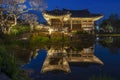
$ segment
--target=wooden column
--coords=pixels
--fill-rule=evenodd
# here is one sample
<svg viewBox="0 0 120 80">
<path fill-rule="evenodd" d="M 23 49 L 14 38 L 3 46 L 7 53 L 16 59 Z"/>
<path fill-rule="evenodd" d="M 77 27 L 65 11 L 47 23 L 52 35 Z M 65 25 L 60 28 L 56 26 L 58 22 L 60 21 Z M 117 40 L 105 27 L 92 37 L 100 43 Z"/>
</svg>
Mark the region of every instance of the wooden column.
<svg viewBox="0 0 120 80">
<path fill-rule="evenodd" d="M 83 23 L 81 19 L 81 29 L 83 29 Z"/>
<path fill-rule="evenodd" d="M 62 18 L 60 19 L 62 27 L 63 29 L 64 24 L 63 23 L 63 19 Z"/>
<path fill-rule="evenodd" d="M 70 28 L 72 31 L 73 28 L 72 24 L 72 20 L 70 20 L 70 24 L 71 24 Z"/>
</svg>

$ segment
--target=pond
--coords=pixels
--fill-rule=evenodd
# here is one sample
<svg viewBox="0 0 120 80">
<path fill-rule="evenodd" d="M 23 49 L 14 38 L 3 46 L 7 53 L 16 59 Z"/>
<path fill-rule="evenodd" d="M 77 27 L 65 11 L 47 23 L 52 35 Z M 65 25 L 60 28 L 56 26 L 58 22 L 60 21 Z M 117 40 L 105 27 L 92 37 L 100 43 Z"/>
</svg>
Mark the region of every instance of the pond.
<svg viewBox="0 0 120 80">
<path fill-rule="evenodd" d="M 39 48 L 38 47 L 34 49 L 29 52 L 31 54 L 25 54 L 18 56 L 19 58 L 25 64 L 22 64 L 21 68 L 25 70 L 30 77 L 35 80 L 120 80 L 120 57 L 120 37 L 96 37 L 96 39 L 97 40 L 89 42 L 91 41 L 82 40 L 79 42 L 72 42 L 69 44 L 65 44 L 47 45 L 44 46 Z"/>
</svg>

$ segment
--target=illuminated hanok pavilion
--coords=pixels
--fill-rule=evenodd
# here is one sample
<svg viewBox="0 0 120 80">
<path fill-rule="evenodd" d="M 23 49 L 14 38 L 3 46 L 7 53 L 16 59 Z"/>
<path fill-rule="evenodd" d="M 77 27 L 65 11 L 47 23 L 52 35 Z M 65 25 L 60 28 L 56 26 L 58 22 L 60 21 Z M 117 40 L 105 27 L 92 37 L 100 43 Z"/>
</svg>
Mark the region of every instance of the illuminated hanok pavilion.
<svg viewBox="0 0 120 80">
<path fill-rule="evenodd" d="M 43 15 L 46 20 L 50 26 L 51 29 L 53 29 L 53 31 L 67 31 L 67 32 L 80 30 L 84 30 L 90 33 L 92 33 L 94 30 L 94 22 L 102 18 L 104 16 L 100 14 L 94 14 L 90 13 L 87 9 L 81 10 L 71 10 L 65 9 L 59 10 L 57 7 L 56 9 L 49 11 L 47 10 L 43 12 Z"/>
</svg>

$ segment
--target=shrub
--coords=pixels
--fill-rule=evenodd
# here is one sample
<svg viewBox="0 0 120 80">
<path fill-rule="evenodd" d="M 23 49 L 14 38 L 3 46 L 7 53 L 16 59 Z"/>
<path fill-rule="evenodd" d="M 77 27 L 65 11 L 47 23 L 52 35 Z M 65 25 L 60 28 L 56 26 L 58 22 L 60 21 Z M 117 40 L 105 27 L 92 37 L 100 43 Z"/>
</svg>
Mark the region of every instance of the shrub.
<svg viewBox="0 0 120 80">
<path fill-rule="evenodd" d="M 15 35 L 27 32 L 31 31 L 30 30 L 30 26 L 26 25 L 17 25 L 13 27 L 12 26 L 10 34 L 14 34 Z"/>
<path fill-rule="evenodd" d="M 49 40 L 49 38 L 44 36 L 33 35 L 32 37 L 31 35 L 30 42 L 32 44 L 38 44 L 47 43 Z"/>
<path fill-rule="evenodd" d="M 88 34 L 88 32 L 81 30 L 77 30 L 79 31 L 74 32 L 74 34 Z"/>
</svg>

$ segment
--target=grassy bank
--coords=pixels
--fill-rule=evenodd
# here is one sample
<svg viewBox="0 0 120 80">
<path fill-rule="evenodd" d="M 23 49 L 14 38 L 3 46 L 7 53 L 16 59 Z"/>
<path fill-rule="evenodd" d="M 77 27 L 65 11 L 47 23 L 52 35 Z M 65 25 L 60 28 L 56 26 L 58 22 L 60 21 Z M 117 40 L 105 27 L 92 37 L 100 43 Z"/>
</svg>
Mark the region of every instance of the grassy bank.
<svg viewBox="0 0 120 80">
<path fill-rule="evenodd" d="M 20 35 L 15 35 L 17 36 L 11 35 L 6 35 L 5 39 L 4 40 L 5 45 L 9 45 L 7 46 L 11 45 L 12 47 L 16 47 L 18 45 L 22 47 L 23 49 L 23 47 L 27 47 L 29 48 L 31 46 L 37 46 L 37 45 L 39 46 L 45 44 L 45 45 L 54 44 L 64 44 L 62 43 L 66 44 L 70 44 L 75 42 L 79 42 L 86 41 L 90 42 L 94 40 L 94 35 L 84 34 L 72 34 L 72 38 L 69 34 L 63 34 L 58 32 L 56 33 L 51 34 L 53 35 L 49 35 L 45 33 L 39 32 L 40 33 L 36 32 L 33 32 L 35 33 L 25 34 L 27 33 Z M 27 37 L 28 36 L 30 37 Z"/>
<path fill-rule="evenodd" d="M 12 53 L 8 53 L 8 52 L 4 44 L 1 44 L 0 47 L 0 72 L 4 73 L 10 78 L 13 80 L 30 80 L 27 76 L 24 71 L 19 69 L 19 67 L 16 62 L 16 59 Z"/>
</svg>

